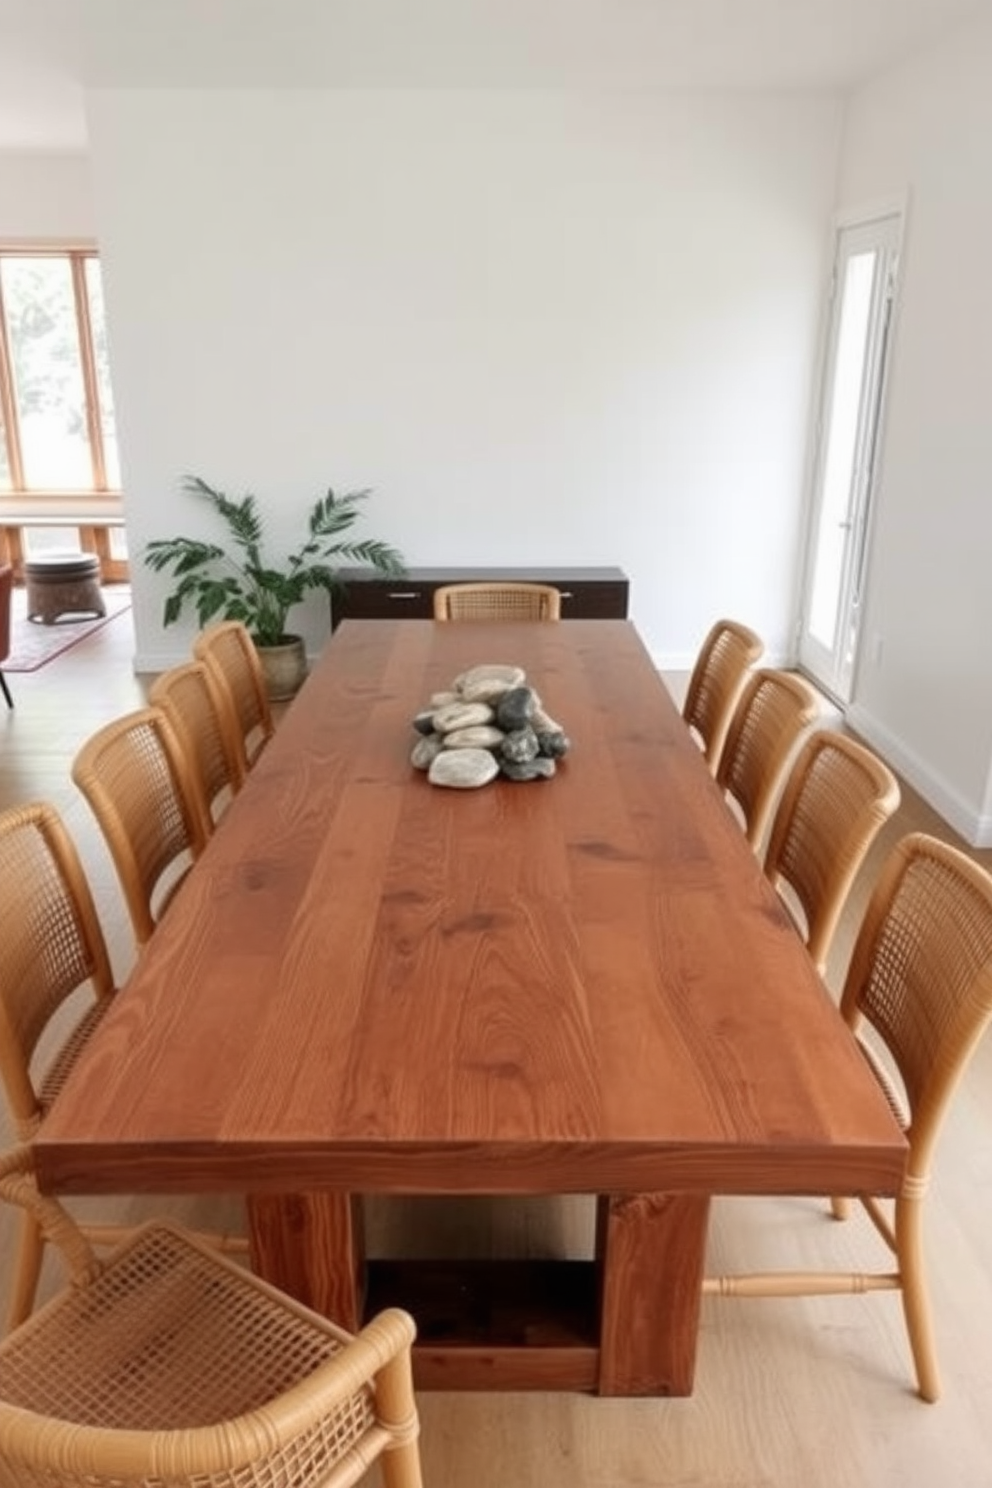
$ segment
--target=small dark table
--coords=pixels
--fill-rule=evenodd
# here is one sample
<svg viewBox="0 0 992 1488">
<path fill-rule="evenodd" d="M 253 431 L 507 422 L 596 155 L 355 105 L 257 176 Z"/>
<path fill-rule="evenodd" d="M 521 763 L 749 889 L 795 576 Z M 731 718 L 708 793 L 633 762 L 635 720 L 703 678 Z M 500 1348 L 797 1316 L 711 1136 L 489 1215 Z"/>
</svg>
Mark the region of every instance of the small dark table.
<svg viewBox="0 0 992 1488">
<path fill-rule="evenodd" d="M 460 582 L 511 581 L 552 584 L 560 590 L 562 619 L 622 619 L 628 616 L 629 581 L 621 569 L 614 567 L 438 567 L 408 569 L 403 578 L 385 578 L 370 569 L 346 568 L 340 571 L 346 588 L 332 599 L 332 629 L 346 619 L 432 619 L 434 594 L 436 588 Z"/>
</svg>

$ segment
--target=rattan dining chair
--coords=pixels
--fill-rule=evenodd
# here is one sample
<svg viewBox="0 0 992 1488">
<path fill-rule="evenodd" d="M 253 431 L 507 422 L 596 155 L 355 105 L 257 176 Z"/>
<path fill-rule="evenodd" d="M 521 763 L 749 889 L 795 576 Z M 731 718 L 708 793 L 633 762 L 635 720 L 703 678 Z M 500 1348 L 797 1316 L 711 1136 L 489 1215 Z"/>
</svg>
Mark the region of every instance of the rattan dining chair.
<svg viewBox="0 0 992 1488">
<path fill-rule="evenodd" d="M 124 715 L 101 728 L 81 747 L 72 765 L 72 777 L 88 801 L 105 838 L 119 878 L 138 945 L 149 939 L 193 861 L 205 847 L 208 831 L 188 763 L 167 716 L 160 708 L 148 707 Z"/>
<path fill-rule="evenodd" d="M 894 1269 L 878 1273 L 796 1272 L 714 1277 L 704 1282 L 704 1291 L 725 1296 L 795 1297 L 899 1289 L 921 1398 L 931 1402 L 939 1397 L 940 1385 L 922 1248 L 923 1199 L 929 1188 L 934 1151 L 949 1103 L 992 1015 L 992 877 L 963 852 L 919 832 L 903 839 L 889 855 L 872 895 L 856 941 L 841 1000 L 841 1012 L 856 1037 L 866 1026 L 873 1041 L 858 1042 L 906 1133 L 909 1149 L 903 1183 L 892 1212 L 876 1195 L 857 1195 L 894 1259 Z M 833 1213 L 840 1219 L 847 1213 L 847 1201 L 833 1200 Z M 886 1052 L 895 1072 L 891 1076 L 879 1050 Z"/>
<path fill-rule="evenodd" d="M 13 702 L 9 687 L 2 669 L 2 663 L 9 657 L 11 636 L 11 611 L 13 576 L 13 570 L 9 564 L 0 565 L 0 688 L 9 708 L 13 708 Z"/>
<path fill-rule="evenodd" d="M 222 690 L 214 672 L 203 662 L 193 661 L 169 669 L 155 680 L 148 694 L 149 705 L 161 708 L 168 718 L 186 756 L 208 830 L 212 830 L 223 808 L 240 788 L 245 778 L 243 756 L 236 743 L 236 723 L 230 698 L 226 690 Z"/>
<path fill-rule="evenodd" d="M 338 1488 L 356 1483 L 379 1458 L 384 1488 L 421 1488 L 419 1426 L 411 1373 L 412 1318 L 395 1308 L 382 1313 L 353 1337 L 172 1225 L 153 1222 L 137 1231 L 108 1257 L 99 1260 L 59 1202 L 37 1193 L 29 1149 L 19 1148 L 0 1159 L 0 1195 L 31 1212 L 61 1253 L 71 1284 L 0 1344 L 0 1481 L 28 1488 L 76 1485 L 80 1488 Z"/>
<path fill-rule="evenodd" d="M 713 625 L 704 640 L 691 673 L 682 709 L 682 716 L 702 748 L 712 773 L 716 772 L 730 720 L 750 668 L 763 652 L 765 644 L 753 630 L 731 619 L 720 619 Z"/>
<path fill-rule="evenodd" d="M 4 926 L 0 970 L 0 1073 L 15 1132 L 20 1140 L 30 1140 L 62 1086 L 79 1053 L 111 1004 L 115 991 L 109 957 L 91 893 L 77 851 L 54 807 L 44 803 L 29 803 L 0 813 L 0 912 Z M 31 1216 L 24 1214 L 8 1303 L 8 1326 L 17 1326 L 31 1311 L 41 1264 L 44 1242 Z M 52 1047 L 50 1029 L 69 999 L 87 984 L 90 995 Z M 34 1067 L 44 1059 L 42 1072 Z"/>
<path fill-rule="evenodd" d="M 56 809 L 47 803 L 33 802 L 0 813 L 0 915 L 4 927 L 0 961 L 0 1074 L 17 1139 L 30 1141 L 62 1089 L 79 1056 L 113 1002 L 116 993 L 106 943 L 78 852 Z M 6 1326 L 15 1327 L 32 1311 L 43 1256 L 44 1240 L 31 1214 L 24 1213 L 10 1288 Z M 93 1243 L 114 1244 L 129 1231 L 116 1224 L 87 1224 L 84 1232 Z M 245 1252 L 245 1237 L 219 1232 L 202 1238 L 223 1249 Z"/>
<path fill-rule="evenodd" d="M 517 582 L 468 582 L 438 587 L 433 594 L 434 619 L 442 621 L 525 621 L 529 620 L 558 621 L 561 613 L 561 593 L 552 585 Z"/>
<path fill-rule="evenodd" d="M 740 812 L 748 842 L 758 851 L 783 780 L 801 736 L 819 714 L 819 704 L 815 691 L 796 674 L 772 669 L 759 669 L 749 675 L 730 722 L 716 773 L 716 782 Z"/>
<path fill-rule="evenodd" d="M 247 628 L 239 621 L 224 621 L 210 627 L 198 636 L 193 648 L 195 658 L 208 666 L 229 701 L 235 726 L 232 743 L 238 755 L 243 776 L 252 767 L 274 731 L 274 723 L 264 677 L 256 649 Z"/>
<path fill-rule="evenodd" d="M 763 865 L 767 877 L 782 893 L 788 908 L 800 911 L 797 919 L 817 970 L 823 974 L 836 927 L 856 875 L 878 833 L 900 804 L 900 790 L 894 774 L 870 749 L 849 736 L 830 729 L 816 729 L 803 743 L 788 776 L 771 827 Z"/>
</svg>

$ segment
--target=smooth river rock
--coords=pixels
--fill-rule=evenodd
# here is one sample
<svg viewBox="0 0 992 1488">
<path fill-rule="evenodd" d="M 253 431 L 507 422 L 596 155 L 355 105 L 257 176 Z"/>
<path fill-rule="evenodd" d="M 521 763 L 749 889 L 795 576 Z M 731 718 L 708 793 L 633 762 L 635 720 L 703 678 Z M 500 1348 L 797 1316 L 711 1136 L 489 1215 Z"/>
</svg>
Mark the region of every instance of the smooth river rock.
<svg viewBox="0 0 992 1488">
<path fill-rule="evenodd" d="M 531 722 L 536 732 L 563 733 L 562 725 L 557 722 L 546 712 L 537 698 L 533 716 Z"/>
<path fill-rule="evenodd" d="M 531 727 L 525 727 L 506 734 L 503 740 L 500 751 L 503 758 L 517 763 L 525 763 L 535 758 L 539 751 L 539 740 Z"/>
<path fill-rule="evenodd" d="M 509 732 L 523 728 L 530 722 L 538 702 L 532 688 L 521 686 L 509 690 L 497 701 L 495 711 L 497 725 Z"/>
<path fill-rule="evenodd" d="M 463 789 L 472 789 L 487 785 L 499 772 L 499 765 L 494 754 L 486 749 L 442 749 L 431 763 L 428 773 L 428 780 L 435 785 Z"/>
<path fill-rule="evenodd" d="M 557 773 L 554 759 L 538 756 L 528 761 L 518 762 L 502 758 L 499 767 L 506 777 L 514 781 L 525 781 L 551 778 Z"/>
<path fill-rule="evenodd" d="M 420 738 L 414 746 L 411 755 L 411 762 L 415 768 L 427 771 L 432 762 L 444 747 L 444 738 L 436 733 L 429 736 Z"/>
<path fill-rule="evenodd" d="M 490 663 L 477 665 L 467 670 L 456 677 L 452 685 L 461 696 L 467 698 L 471 692 L 480 687 L 492 687 L 496 689 L 495 695 L 523 684 L 525 680 L 525 671 L 517 665 Z M 475 692 L 476 698 L 480 694 Z"/>
<path fill-rule="evenodd" d="M 485 702 L 495 704 L 506 692 L 511 690 L 511 683 L 490 678 L 481 678 L 465 683 L 460 690 L 460 696 L 466 702 Z"/>
<path fill-rule="evenodd" d="M 538 741 L 540 754 L 550 758 L 561 758 L 567 753 L 570 747 L 570 740 L 562 730 L 554 731 L 537 731 L 536 737 Z"/>
<path fill-rule="evenodd" d="M 451 731 L 441 737 L 445 748 L 463 748 L 494 749 L 502 744 L 506 736 L 501 730 L 490 724 L 483 724 Z"/>
<path fill-rule="evenodd" d="M 444 734 L 463 728 L 492 723 L 494 718 L 493 708 L 480 702 L 468 704 L 460 702 L 444 706 L 432 714 L 434 731 Z"/>
</svg>

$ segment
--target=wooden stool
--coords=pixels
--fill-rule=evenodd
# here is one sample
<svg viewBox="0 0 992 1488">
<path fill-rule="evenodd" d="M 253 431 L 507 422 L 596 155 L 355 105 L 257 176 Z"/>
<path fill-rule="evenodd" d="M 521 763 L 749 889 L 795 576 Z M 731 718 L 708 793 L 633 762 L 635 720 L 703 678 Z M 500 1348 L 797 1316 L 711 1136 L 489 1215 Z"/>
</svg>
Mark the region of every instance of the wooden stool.
<svg viewBox="0 0 992 1488">
<path fill-rule="evenodd" d="M 105 616 L 106 612 L 100 585 L 100 564 L 97 555 L 80 552 L 50 553 L 24 561 L 28 619 L 51 626 L 65 616 L 75 619 Z"/>
</svg>

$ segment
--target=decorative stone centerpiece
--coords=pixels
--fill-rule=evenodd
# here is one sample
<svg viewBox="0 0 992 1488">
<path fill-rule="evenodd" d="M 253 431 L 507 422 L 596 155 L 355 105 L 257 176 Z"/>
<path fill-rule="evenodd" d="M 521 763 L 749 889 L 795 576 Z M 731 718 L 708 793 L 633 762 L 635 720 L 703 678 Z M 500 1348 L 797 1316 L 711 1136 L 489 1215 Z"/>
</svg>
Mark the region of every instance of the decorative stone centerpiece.
<svg viewBox="0 0 992 1488">
<path fill-rule="evenodd" d="M 512 665 L 488 664 L 473 667 L 453 680 L 450 690 L 434 694 L 412 722 L 420 737 L 412 750 L 411 761 L 415 768 L 426 771 L 431 784 L 466 789 L 483 786 L 501 774 L 515 782 L 551 778 L 556 772 L 556 762 L 569 751 L 570 742 L 560 724 L 547 714 L 536 691 L 528 685 L 524 670 Z"/>
</svg>

